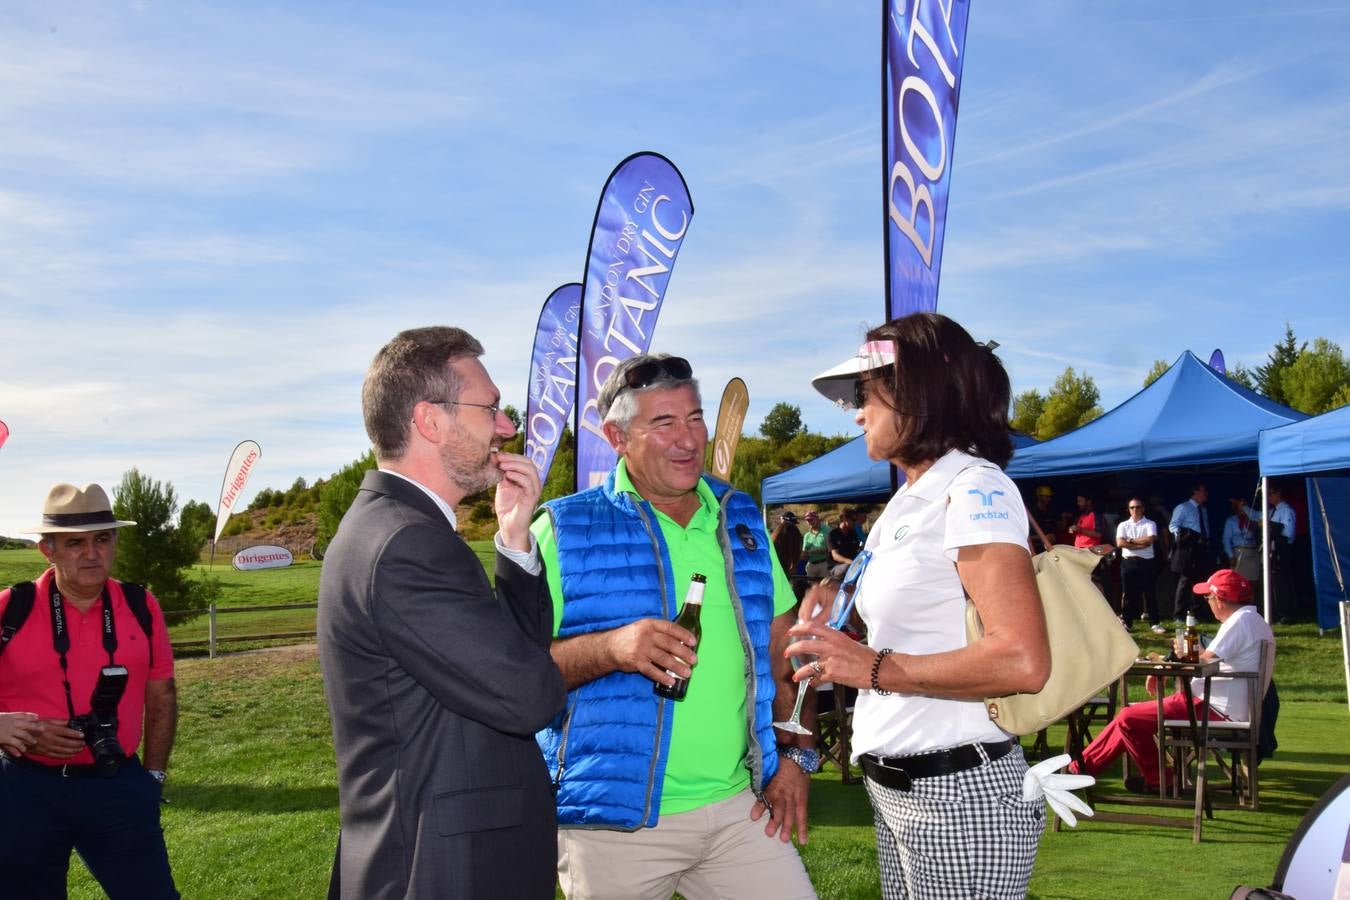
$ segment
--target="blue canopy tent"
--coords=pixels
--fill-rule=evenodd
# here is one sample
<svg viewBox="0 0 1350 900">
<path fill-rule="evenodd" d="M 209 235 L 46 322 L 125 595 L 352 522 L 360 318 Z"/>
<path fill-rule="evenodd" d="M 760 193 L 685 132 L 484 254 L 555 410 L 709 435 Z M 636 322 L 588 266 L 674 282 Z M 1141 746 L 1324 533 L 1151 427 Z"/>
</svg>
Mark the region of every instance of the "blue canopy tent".
<svg viewBox="0 0 1350 900">
<path fill-rule="evenodd" d="M 878 503 L 887 501 L 892 495 L 890 467 L 886 462 L 873 461 L 868 458 L 865 437 L 861 435 L 819 457 L 764 479 L 761 484 L 761 502 L 766 506 L 791 503 L 828 502 L 851 502 Z M 1014 433 L 1014 448 L 1019 449 L 1036 443 L 1034 438 Z"/>
<path fill-rule="evenodd" d="M 812 460 L 764 479 L 761 484 L 761 501 L 765 506 L 789 503 L 828 502 L 883 502 L 891 496 L 891 483 L 889 467 L 885 462 L 874 462 L 868 458 L 865 437 L 861 435 Z"/>
<path fill-rule="evenodd" d="M 1350 405 L 1296 423 L 1263 431 L 1259 437 L 1259 457 L 1261 473 L 1268 477 L 1306 474 L 1350 469 Z"/>
<path fill-rule="evenodd" d="M 1339 603 L 1346 599 L 1341 574 L 1350 569 L 1350 519 L 1342 512 L 1350 507 L 1350 405 L 1292 424 L 1262 431 L 1259 437 L 1259 464 L 1262 477 L 1308 476 L 1309 536 L 1313 557 L 1319 627 L 1333 629 L 1340 623 Z"/>
<path fill-rule="evenodd" d="M 1159 378 L 1113 410 L 1071 432 L 1016 453 L 1007 470 L 1012 479 L 1039 479 L 1144 470 L 1197 473 L 1204 470 L 1207 481 L 1216 481 L 1225 469 L 1226 487 L 1235 488 L 1241 472 L 1255 476 L 1260 431 L 1304 420 L 1308 416 L 1268 399 L 1227 378 L 1187 351 Z M 1174 476 L 1171 482 L 1155 476 L 1148 480 L 1154 487 L 1169 487 L 1173 496 L 1185 496 Z M 1216 504 L 1209 504 L 1210 534 L 1217 534 L 1222 521 L 1216 520 Z M 1248 491 L 1232 489 L 1220 494 L 1211 482 L 1211 496 L 1244 496 Z M 1263 585 L 1269 589 L 1268 570 Z M 1270 616 L 1269 597 L 1264 610 Z"/>
<path fill-rule="evenodd" d="M 1017 451 L 1006 472 L 1014 479 L 1044 478 L 1140 469 L 1191 469 L 1257 461 L 1259 431 L 1303 420 L 1308 416 L 1263 397 L 1223 376 L 1187 351 L 1158 379 L 1113 410 L 1067 434 Z"/>
</svg>

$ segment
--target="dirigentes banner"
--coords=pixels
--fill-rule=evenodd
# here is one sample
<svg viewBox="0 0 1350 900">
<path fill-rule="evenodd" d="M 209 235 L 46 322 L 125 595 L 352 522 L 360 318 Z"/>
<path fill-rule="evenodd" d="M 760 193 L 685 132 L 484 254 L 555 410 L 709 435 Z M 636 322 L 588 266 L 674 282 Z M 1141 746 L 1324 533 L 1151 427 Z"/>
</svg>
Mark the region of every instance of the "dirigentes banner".
<svg viewBox="0 0 1350 900">
<path fill-rule="evenodd" d="M 582 286 L 578 283 L 569 283 L 556 288 L 546 299 L 541 309 L 535 336 L 528 380 L 528 395 L 524 428 L 525 432 L 524 453 L 537 469 L 541 482 L 546 481 L 563 432 L 574 409 L 576 395 Z"/>
<path fill-rule="evenodd" d="M 626 158 L 614 169 L 601 192 L 588 251 L 583 291 L 579 381 L 576 405 L 577 465 L 576 484 L 578 491 L 600 483 L 616 462 L 616 455 L 605 437 L 597 405 L 598 391 L 618 363 L 648 350 L 673 267 L 693 215 L 693 204 L 683 176 L 670 160 L 654 152 L 640 152 Z"/>
<path fill-rule="evenodd" d="M 967 23 L 970 0 L 883 0 L 882 77 L 884 180 L 884 242 L 886 262 L 887 318 L 936 309 Z"/>
<path fill-rule="evenodd" d="M 729 483 L 736 451 L 741 435 L 748 407 L 748 390 L 744 381 L 737 377 L 729 380 L 722 395 L 712 447 L 712 475 Z"/>
<path fill-rule="evenodd" d="M 261 449 L 256 441 L 246 440 L 239 443 L 232 453 L 226 468 L 217 509 L 217 520 L 213 540 L 213 545 L 219 538 L 243 491 L 244 487 L 251 472 L 261 457 Z"/>
</svg>

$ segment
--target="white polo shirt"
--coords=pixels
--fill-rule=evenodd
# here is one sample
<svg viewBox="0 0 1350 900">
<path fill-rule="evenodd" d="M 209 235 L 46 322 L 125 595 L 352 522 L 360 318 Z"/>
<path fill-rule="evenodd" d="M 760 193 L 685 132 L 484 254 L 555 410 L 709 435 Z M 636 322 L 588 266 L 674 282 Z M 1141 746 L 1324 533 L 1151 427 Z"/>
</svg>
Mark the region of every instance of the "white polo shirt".
<svg viewBox="0 0 1350 900">
<path fill-rule="evenodd" d="M 1220 673 L 1259 671 L 1261 640 L 1270 642 L 1273 662 L 1274 634 L 1254 605 L 1248 604 L 1241 607 L 1223 623 L 1207 649 L 1220 658 Z M 1246 680 L 1216 677 L 1212 678 L 1210 707 L 1235 721 L 1247 721 L 1249 717 L 1249 685 Z M 1203 678 L 1192 679 L 1193 696 L 1200 698 L 1203 690 Z M 1258 688 L 1258 696 L 1263 696 L 1265 685 Z"/>
<path fill-rule="evenodd" d="M 1119 523 L 1116 530 L 1116 537 L 1135 540 L 1145 537 L 1154 537 L 1156 541 L 1157 531 L 1156 523 L 1146 517 L 1142 517 L 1137 523 L 1131 518 L 1126 518 Z M 1120 549 L 1124 558 L 1143 558 L 1150 559 L 1154 557 L 1154 544 L 1138 549 L 1125 547 Z"/>
<path fill-rule="evenodd" d="M 954 564 L 961 547 L 993 543 L 1010 543 L 1027 551 L 1028 516 L 1016 486 L 1000 469 L 988 462 L 958 451 L 949 451 L 913 484 L 904 485 L 892 498 L 868 535 L 865 547 L 874 554 L 862 579 L 857 607 L 868 627 L 868 645 L 907 654 L 932 654 L 965 648 L 965 595 Z M 1004 741 L 1008 736 L 990 720 L 982 702 L 897 694 L 881 696 L 864 689 L 856 702 L 852 751 L 855 759 L 864 752 L 896 757 L 976 742 Z"/>
</svg>

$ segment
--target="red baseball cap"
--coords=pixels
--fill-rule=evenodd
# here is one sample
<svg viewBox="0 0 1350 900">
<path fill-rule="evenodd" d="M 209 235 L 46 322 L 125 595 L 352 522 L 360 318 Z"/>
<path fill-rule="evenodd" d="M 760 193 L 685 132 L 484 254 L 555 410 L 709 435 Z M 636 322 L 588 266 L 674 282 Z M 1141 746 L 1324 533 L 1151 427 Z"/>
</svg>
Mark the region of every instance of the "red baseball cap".
<svg viewBox="0 0 1350 900">
<path fill-rule="evenodd" d="M 1208 595 L 1211 591 L 1217 594 L 1219 598 L 1229 603 L 1244 603 L 1251 602 L 1253 595 L 1252 585 L 1248 579 L 1231 569 L 1221 569 L 1212 574 L 1206 582 L 1198 583 L 1193 586 L 1193 592 L 1198 595 Z"/>
</svg>

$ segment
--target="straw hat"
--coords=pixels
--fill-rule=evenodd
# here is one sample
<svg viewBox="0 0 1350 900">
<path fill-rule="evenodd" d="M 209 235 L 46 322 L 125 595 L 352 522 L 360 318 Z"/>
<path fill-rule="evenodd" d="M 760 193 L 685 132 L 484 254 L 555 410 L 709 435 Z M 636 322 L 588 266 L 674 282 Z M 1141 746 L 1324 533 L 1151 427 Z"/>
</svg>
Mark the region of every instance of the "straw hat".
<svg viewBox="0 0 1350 900">
<path fill-rule="evenodd" d="M 134 521 L 117 520 L 112 513 L 112 505 L 104 489 L 97 484 L 88 484 L 83 489 L 67 483 L 60 483 L 51 488 L 44 503 L 42 524 L 24 529 L 24 533 L 44 534 L 89 532 L 106 530 L 135 525 Z"/>
</svg>

